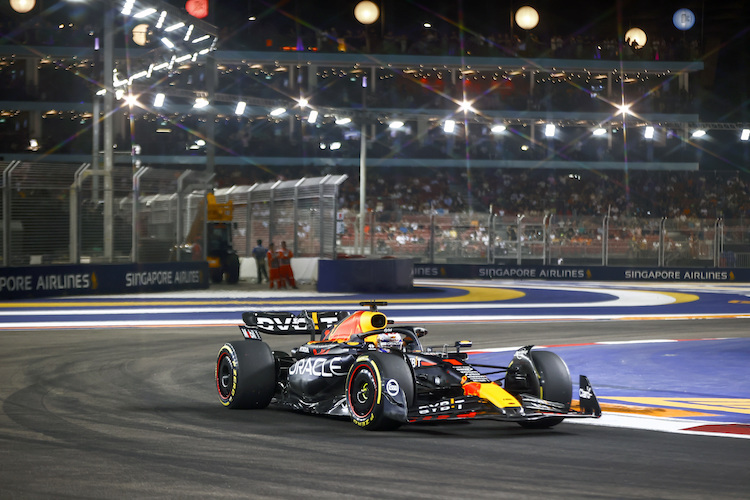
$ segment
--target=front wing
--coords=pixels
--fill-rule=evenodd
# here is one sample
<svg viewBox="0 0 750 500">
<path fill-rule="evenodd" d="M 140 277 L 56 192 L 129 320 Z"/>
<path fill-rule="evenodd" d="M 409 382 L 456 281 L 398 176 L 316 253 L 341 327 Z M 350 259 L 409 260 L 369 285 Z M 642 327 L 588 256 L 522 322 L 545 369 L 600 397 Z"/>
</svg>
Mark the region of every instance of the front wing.
<svg viewBox="0 0 750 500">
<path fill-rule="evenodd" d="M 586 377 L 581 374 L 579 385 L 579 409 L 572 411 L 564 411 L 564 405 L 551 401 L 544 400 L 527 395 L 520 395 L 520 405 L 506 406 L 497 405 L 488 399 L 479 396 L 469 395 L 441 399 L 434 401 L 419 401 L 408 413 L 407 419 L 409 423 L 447 420 L 490 419 L 512 422 L 534 421 L 552 417 L 573 418 L 599 418 L 602 414 L 600 406 L 590 383 Z"/>
</svg>

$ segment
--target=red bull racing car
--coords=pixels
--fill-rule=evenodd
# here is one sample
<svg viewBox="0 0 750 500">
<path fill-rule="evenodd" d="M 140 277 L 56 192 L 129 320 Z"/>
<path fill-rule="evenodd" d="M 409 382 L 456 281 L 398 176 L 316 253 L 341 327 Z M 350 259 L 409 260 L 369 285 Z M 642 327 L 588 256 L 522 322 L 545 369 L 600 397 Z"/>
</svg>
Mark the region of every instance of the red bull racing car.
<svg viewBox="0 0 750 500">
<path fill-rule="evenodd" d="M 568 367 L 559 356 L 547 350 L 533 350 L 531 345 L 517 350 L 508 366 L 474 365 L 467 363 L 469 341 L 458 341 L 453 346 L 425 347 L 421 341 L 428 331 L 421 327 L 395 325 L 378 308 L 386 302 L 361 302 L 367 309 L 350 314 L 344 311 L 300 312 L 245 312 L 240 329 L 246 340 L 224 344 L 218 352 L 215 374 L 219 399 L 224 406 L 235 409 L 261 409 L 273 404 L 310 413 L 349 417 L 357 425 L 368 430 L 390 430 L 407 423 L 485 418 L 517 423 L 525 427 L 549 428 L 568 418 L 598 418 L 601 410 L 589 380 L 581 374 L 579 386 L 579 410 L 572 410 L 572 385 Z M 274 351 L 261 339 L 264 334 L 308 334 L 311 340 L 288 353 Z"/>
</svg>

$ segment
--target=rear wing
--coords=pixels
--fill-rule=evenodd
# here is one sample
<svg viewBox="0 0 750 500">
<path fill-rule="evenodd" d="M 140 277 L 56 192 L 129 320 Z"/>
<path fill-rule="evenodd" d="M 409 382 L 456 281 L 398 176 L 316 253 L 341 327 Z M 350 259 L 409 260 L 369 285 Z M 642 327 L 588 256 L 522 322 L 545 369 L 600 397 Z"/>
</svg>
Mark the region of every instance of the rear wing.
<svg viewBox="0 0 750 500">
<path fill-rule="evenodd" d="M 347 311 L 304 311 L 296 315 L 290 312 L 246 312 L 241 315 L 245 325 L 241 325 L 240 329 L 244 337 L 251 339 L 260 339 L 260 334 L 282 335 L 309 334 L 312 341 L 316 336 L 321 334 L 349 315 Z"/>
</svg>

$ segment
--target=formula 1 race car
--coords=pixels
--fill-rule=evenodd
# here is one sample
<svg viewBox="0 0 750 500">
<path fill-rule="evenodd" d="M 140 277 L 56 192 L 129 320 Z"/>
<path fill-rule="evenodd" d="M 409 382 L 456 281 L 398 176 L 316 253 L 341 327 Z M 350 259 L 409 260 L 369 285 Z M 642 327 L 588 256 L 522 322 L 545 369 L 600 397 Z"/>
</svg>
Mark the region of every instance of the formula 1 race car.
<svg viewBox="0 0 750 500">
<path fill-rule="evenodd" d="M 598 418 L 602 411 L 588 379 L 581 374 L 579 388 L 580 411 L 571 411 L 572 385 L 568 367 L 560 357 L 549 351 L 523 347 L 517 350 L 508 366 L 471 365 L 467 363 L 470 341 L 458 341 L 453 346 L 423 347 L 420 339 L 428 333 L 424 328 L 394 325 L 377 307 L 387 303 L 372 301 L 360 303 L 370 308 L 350 314 L 344 311 L 302 312 L 296 315 L 288 312 L 245 312 L 240 329 L 246 340 L 224 344 L 218 352 L 215 375 L 220 402 L 228 408 L 259 409 L 274 404 L 305 412 L 348 417 L 360 427 L 372 430 L 394 429 L 405 423 L 486 418 L 517 423 L 525 427 L 540 428 L 552 427 L 566 418 Z M 310 340 L 289 353 L 273 351 L 261 338 L 261 334 L 304 334 L 310 334 Z"/>
</svg>

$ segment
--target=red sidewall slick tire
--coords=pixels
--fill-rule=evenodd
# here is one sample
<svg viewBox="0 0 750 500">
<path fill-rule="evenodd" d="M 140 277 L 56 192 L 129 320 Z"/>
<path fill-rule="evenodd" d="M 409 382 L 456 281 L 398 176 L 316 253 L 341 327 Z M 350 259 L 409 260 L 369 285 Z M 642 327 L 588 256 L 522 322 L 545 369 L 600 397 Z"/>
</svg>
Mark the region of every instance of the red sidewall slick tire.
<svg viewBox="0 0 750 500">
<path fill-rule="evenodd" d="M 392 430 L 404 423 L 386 416 L 385 406 L 388 402 L 384 393 L 384 381 L 391 379 L 396 380 L 406 396 L 407 405 L 412 404 L 414 397 L 414 384 L 410 369 L 404 360 L 396 355 L 373 352 L 357 359 L 350 369 L 346 383 L 346 394 L 347 404 L 352 421 L 357 425 L 368 430 Z"/>
<path fill-rule="evenodd" d="M 371 425 L 376 417 L 378 401 L 382 399 L 382 386 L 379 374 L 376 368 L 368 361 L 358 362 L 352 367 L 347 384 L 347 402 L 353 421 L 359 425 L 364 426 Z"/>
<path fill-rule="evenodd" d="M 256 340 L 248 340 L 240 342 L 225 344 L 220 350 L 217 357 L 215 376 L 219 399 L 224 406 L 233 409 L 258 409 L 267 407 L 270 403 L 275 391 L 276 381 L 276 371 L 274 358 L 270 347 L 263 342 Z"/>
</svg>

